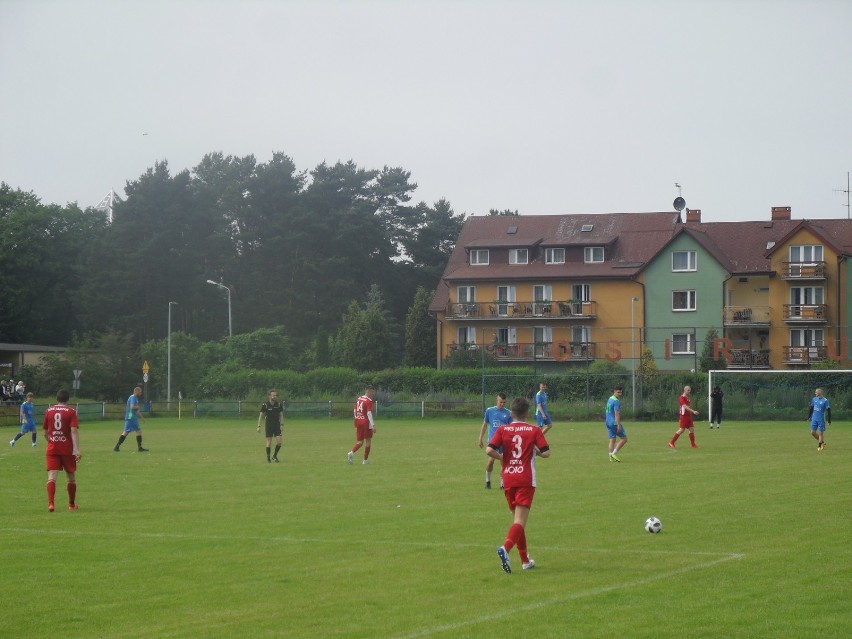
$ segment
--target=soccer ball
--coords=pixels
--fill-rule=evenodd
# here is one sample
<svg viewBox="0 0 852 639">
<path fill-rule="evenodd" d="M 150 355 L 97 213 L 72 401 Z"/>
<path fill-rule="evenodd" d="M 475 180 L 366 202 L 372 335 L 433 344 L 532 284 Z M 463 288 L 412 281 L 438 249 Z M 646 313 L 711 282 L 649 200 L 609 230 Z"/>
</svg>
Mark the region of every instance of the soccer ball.
<svg viewBox="0 0 852 639">
<path fill-rule="evenodd" d="M 648 518 L 645 522 L 644 526 L 646 531 L 650 533 L 659 533 L 662 529 L 662 524 L 661 520 L 654 516 Z"/>
</svg>

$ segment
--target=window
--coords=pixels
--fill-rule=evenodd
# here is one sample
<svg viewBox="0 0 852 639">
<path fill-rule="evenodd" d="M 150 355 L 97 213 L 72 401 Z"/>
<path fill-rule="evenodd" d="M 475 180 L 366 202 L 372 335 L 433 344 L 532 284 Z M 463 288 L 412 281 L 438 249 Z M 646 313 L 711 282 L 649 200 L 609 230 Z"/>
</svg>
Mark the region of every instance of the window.
<svg viewBox="0 0 852 639">
<path fill-rule="evenodd" d="M 796 246 L 790 246 L 790 262 L 819 262 L 823 261 L 823 245 L 798 245 Z"/>
<path fill-rule="evenodd" d="M 697 307 L 696 302 L 696 292 L 693 290 L 688 290 L 684 291 L 672 291 L 672 311 L 695 311 Z"/>
<path fill-rule="evenodd" d="M 790 345 L 796 347 L 824 346 L 824 333 L 823 329 L 795 329 L 790 331 Z"/>
<path fill-rule="evenodd" d="M 672 251 L 672 272 L 689 271 L 697 271 L 697 255 L 696 251 Z"/>
<path fill-rule="evenodd" d="M 501 285 L 503 286 L 497 286 L 497 314 L 504 317 L 509 315 L 511 309 L 514 313 L 513 304 L 516 300 L 515 286 Z"/>
<path fill-rule="evenodd" d="M 475 286 L 459 286 L 457 290 L 457 295 L 458 303 L 462 304 L 469 303 L 473 303 L 476 301 L 475 290 Z"/>
<path fill-rule="evenodd" d="M 489 249 L 477 249 L 475 250 L 471 250 L 470 255 L 470 265 L 489 265 Z"/>
<path fill-rule="evenodd" d="M 604 247 L 585 247 L 584 252 L 584 262 L 587 263 L 604 262 Z"/>
<path fill-rule="evenodd" d="M 682 334 L 672 334 L 672 354 L 694 354 L 695 351 L 693 335 L 688 333 Z"/>
<path fill-rule="evenodd" d="M 457 338 L 458 344 L 463 345 L 468 345 L 476 343 L 476 331 L 474 327 L 466 327 L 462 326 L 457 328 Z"/>
<path fill-rule="evenodd" d="M 510 249 L 509 254 L 509 264 L 528 264 L 528 249 Z"/>
<path fill-rule="evenodd" d="M 590 284 L 576 284 L 572 286 L 572 299 L 578 301 L 586 302 L 591 301 L 590 290 Z"/>
<path fill-rule="evenodd" d="M 571 343 L 581 344 L 591 342 L 590 333 L 590 328 L 587 326 L 574 326 L 571 330 Z"/>
<path fill-rule="evenodd" d="M 561 264 L 565 263 L 565 248 L 546 248 L 545 251 L 545 263 L 550 264 Z"/>
<path fill-rule="evenodd" d="M 533 298 L 535 302 L 544 301 L 550 301 L 552 298 L 552 287 L 549 285 L 535 285 L 533 288 Z"/>
<path fill-rule="evenodd" d="M 815 287 L 790 287 L 790 303 L 794 305 L 822 305 L 824 302 L 824 289 L 820 286 Z"/>
</svg>

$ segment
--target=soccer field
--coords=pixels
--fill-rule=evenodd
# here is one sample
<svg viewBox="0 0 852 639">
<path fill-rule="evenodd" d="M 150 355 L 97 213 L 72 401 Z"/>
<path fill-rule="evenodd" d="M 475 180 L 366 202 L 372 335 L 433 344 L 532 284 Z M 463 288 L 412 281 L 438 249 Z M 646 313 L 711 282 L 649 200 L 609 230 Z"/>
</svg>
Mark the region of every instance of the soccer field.
<svg viewBox="0 0 852 639">
<path fill-rule="evenodd" d="M 281 464 L 266 464 L 263 441 L 252 420 L 150 420 L 143 426 L 148 454 L 137 454 L 131 437 L 120 454 L 112 452 L 121 423 L 82 423 L 77 512 L 68 512 L 64 473 L 57 487 L 57 513 L 46 512 L 43 440 L 34 451 L 26 439 L 0 450 L 1 636 L 18 638 L 351 637 L 428 638 L 485 637 L 678 637 L 821 638 L 850 636 L 852 564 L 849 544 L 852 479 L 849 424 L 836 422 L 826 433 L 826 451 L 819 453 L 805 423 L 725 423 L 720 431 L 697 426 L 697 451 L 682 437 L 675 452 L 666 447 L 675 423 L 626 424 L 630 439 L 619 464 L 607 462 L 605 429 L 599 423 L 557 423 L 549 434 L 553 457 L 537 461 L 539 485 L 526 534 L 536 569 L 522 572 L 514 550 L 512 575 L 504 574 L 494 549 L 502 543 L 511 520 L 501 490 L 484 490 L 485 454 L 475 446 L 480 422 L 379 421 L 370 466 L 345 463 L 354 435 L 349 421 L 288 420 Z M 652 514 L 663 520 L 662 534 L 645 533 L 642 522 Z"/>
</svg>

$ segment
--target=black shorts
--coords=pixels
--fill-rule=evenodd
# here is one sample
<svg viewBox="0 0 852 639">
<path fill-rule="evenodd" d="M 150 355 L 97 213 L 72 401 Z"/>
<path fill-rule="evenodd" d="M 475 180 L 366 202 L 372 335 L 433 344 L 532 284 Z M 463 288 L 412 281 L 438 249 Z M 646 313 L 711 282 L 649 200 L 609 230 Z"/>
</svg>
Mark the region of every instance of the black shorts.
<svg viewBox="0 0 852 639">
<path fill-rule="evenodd" d="M 277 437 L 282 435 L 282 430 L 280 424 L 269 424 L 267 423 L 265 427 L 265 433 L 266 437 Z"/>
</svg>

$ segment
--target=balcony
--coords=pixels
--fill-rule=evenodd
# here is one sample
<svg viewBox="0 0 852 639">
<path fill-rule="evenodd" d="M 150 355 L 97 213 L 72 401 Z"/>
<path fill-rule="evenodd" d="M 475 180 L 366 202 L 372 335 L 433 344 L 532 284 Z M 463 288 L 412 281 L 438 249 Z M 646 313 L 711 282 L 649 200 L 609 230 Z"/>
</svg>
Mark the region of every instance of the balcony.
<svg viewBox="0 0 852 639">
<path fill-rule="evenodd" d="M 782 278 L 786 280 L 803 280 L 807 279 L 814 280 L 822 280 L 826 279 L 826 264 L 824 261 L 804 262 L 792 262 L 786 261 L 782 263 Z"/>
<path fill-rule="evenodd" d="M 825 324 L 827 320 L 826 316 L 827 306 L 823 304 L 812 305 L 794 304 L 783 304 L 783 318 L 785 322 L 792 323 L 814 323 Z"/>
<path fill-rule="evenodd" d="M 570 319 L 596 319 L 596 302 L 590 301 L 569 300 L 567 301 L 522 301 L 510 302 L 498 301 L 486 303 L 481 302 L 461 303 L 450 302 L 447 306 L 446 319 L 467 320 L 472 319 L 485 320 L 508 319 L 545 318 Z"/>
<path fill-rule="evenodd" d="M 727 306 L 723 308 L 723 324 L 726 326 L 770 326 L 770 308 L 767 306 L 753 306 L 749 307 L 735 306 Z"/>
<path fill-rule="evenodd" d="M 820 362 L 827 360 L 827 347 L 823 346 L 784 346 L 784 364 L 808 364 Z"/>
<path fill-rule="evenodd" d="M 727 363 L 727 369 L 770 369 L 769 350 L 731 349 L 730 352 L 731 358 Z"/>
<path fill-rule="evenodd" d="M 554 361 L 563 362 L 571 360 L 582 361 L 595 360 L 596 344 L 592 342 L 573 342 L 561 341 L 559 342 L 519 343 L 496 343 L 484 345 L 470 343 L 464 344 L 449 344 L 445 356 L 457 350 L 478 351 L 483 348 L 488 355 L 500 361 L 524 362 L 531 361 Z"/>
</svg>

